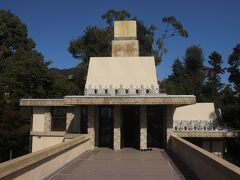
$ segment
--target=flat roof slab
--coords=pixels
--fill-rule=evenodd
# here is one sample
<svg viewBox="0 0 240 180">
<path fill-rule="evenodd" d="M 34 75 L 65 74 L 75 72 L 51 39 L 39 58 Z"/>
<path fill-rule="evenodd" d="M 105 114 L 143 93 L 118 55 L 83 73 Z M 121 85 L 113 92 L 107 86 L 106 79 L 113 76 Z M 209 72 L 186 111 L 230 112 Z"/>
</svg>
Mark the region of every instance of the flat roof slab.
<svg viewBox="0 0 240 180">
<path fill-rule="evenodd" d="M 196 97 L 193 95 L 150 95 L 148 96 L 65 96 L 64 99 L 21 99 L 20 102 L 20 106 L 63 106 L 84 105 L 185 105 L 192 104 L 196 103 Z"/>
<path fill-rule="evenodd" d="M 180 105 L 192 104 L 196 103 L 196 97 L 191 95 L 187 96 L 188 95 L 184 96 L 179 95 L 179 96 L 164 95 L 161 95 L 157 96 L 108 96 L 103 96 L 105 97 L 97 96 L 66 96 L 65 99 L 66 104 L 71 105 L 167 105 L 171 105 L 175 104 Z"/>
</svg>

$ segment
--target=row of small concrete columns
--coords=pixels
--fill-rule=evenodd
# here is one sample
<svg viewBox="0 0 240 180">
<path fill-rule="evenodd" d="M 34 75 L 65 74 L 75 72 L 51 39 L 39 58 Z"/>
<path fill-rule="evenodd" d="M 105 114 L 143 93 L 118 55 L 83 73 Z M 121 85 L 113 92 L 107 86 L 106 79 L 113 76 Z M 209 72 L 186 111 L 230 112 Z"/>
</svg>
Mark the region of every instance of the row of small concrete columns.
<svg viewBox="0 0 240 180">
<path fill-rule="evenodd" d="M 113 88 L 89 88 L 85 89 L 85 95 L 143 95 L 147 94 L 151 95 L 159 94 L 159 89 L 157 88 L 126 88 L 128 89 L 120 88 L 115 89 Z"/>
<path fill-rule="evenodd" d="M 91 149 L 94 149 L 95 145 L 95 141 L 96 143 L 99 141 L 98 132 L 94 132 L 97 131 L 99 126 L 98 121 L 94 121 L 98 118 L 98 112 L 99 108 L 94 108 L 97 106 L 89 106 L 88 111 L 88 133 L 90 136 L 90 143 Z M 118 150 L 121 149 L 121 129 L 120 124 L 121 120 L 120 109 L 122 107 L 118 106 L 114 106 L 113 114 L 114 124 L 113 142 L 113 146 L 114 150 Z M 147 119 L 146 106 L 140 106 L 140 149 L 147 149 Z M 96 134 L 97 136 L 94 135 Z"/>
</svg>

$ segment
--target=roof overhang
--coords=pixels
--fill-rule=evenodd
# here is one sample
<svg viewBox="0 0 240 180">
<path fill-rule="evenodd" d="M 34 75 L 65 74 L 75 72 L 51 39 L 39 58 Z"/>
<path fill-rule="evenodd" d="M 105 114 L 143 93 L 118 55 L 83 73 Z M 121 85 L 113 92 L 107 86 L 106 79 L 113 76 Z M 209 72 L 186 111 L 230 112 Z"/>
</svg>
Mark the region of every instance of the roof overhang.
<svg viewBox="0 0 240 180">
<path fill-rule="evenodd" d="M 64 99 L 21 99 L 20 102 L 20 106 L 66 106 Z"/>
<path fill-rule="evenodd" d="M 196 97 L 193 95 L 155 95 L 153 96 L 65 96 L 64 99 L 21 99 L 20 102 L 20 106 L 63 106 L 84 105 L 182 105 L 195 104 L 196 102 Z"/>
</svg>

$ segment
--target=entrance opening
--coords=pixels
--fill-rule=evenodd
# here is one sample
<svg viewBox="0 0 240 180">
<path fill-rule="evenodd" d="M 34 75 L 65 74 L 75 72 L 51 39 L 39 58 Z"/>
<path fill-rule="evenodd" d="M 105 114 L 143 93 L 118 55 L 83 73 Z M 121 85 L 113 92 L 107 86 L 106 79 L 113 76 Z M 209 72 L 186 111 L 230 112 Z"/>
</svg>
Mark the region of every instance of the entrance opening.
<svg viewBox="0 0 240 180">
<path fill-rule="evenodd" d="M 106 147 L 113 148 L 113 107 L 111 106 L 101 106 L 100 109 L 99 126 L 99 147 Z"/>
<path fill-rule="evenodd" d="M 121 141 L 122 147 L 130 147 L 138 149 L 140 149 L 140 132 L 139 113 L 139 106 L 122 106 L 122 120 L 121 137 L 122 135 Z"/>
<path fill-rule="evenodd" d="M 152 147 L 163 148 L 164 146 L 164 110 L 163 106 L 148 106 L 147 111 L 147 145 L 150 149 Z"/>
</svg>

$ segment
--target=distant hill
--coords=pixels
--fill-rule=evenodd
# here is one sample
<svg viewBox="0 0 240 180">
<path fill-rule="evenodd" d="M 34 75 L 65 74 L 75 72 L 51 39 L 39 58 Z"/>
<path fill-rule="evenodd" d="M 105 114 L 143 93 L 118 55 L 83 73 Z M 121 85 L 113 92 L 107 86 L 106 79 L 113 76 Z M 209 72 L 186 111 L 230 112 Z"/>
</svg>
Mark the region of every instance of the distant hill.
<svg viewBox="0 0 240 180">
<path fill-rule="evenodd" d="M 67 76 L 72 75 L 75 69 L 75 68 L 64 69 L 52 68 L 51 69 L 51 70 L 60 74 Z"/>
</svg>

